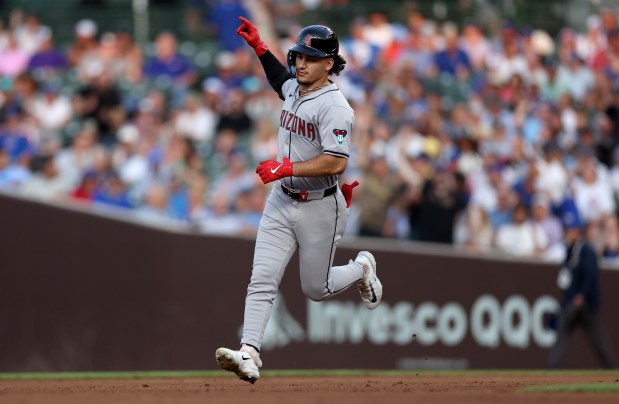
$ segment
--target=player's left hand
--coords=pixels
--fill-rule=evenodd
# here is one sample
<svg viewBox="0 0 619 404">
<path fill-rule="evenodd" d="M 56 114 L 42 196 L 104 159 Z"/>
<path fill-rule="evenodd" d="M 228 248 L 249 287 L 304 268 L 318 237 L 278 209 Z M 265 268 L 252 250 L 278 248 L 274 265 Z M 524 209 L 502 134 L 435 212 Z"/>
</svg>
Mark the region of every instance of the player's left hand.
<svg viewBox="0 0 619 404">
<path fill-rule="evenodd" d="M 264 184 L 277 180 L 284 177 L 289 177 L 293 175 L 293 164 L 288 158 L 284 158 L 282 163 L 274 160 L 269 160 L 261 161 L 256 169 L 256 172 L 260 177 Z"/>
<path fill-rule="evenodd" d="M 247 19 L 239 15 L 239 20 L 243 23 L 236 29 L 236 34 L 242 37 L 254 50 L 257 56 L 261 56 L 268 51 L 268 46 L 261 40 L 258 29 Z"/>
</svg>

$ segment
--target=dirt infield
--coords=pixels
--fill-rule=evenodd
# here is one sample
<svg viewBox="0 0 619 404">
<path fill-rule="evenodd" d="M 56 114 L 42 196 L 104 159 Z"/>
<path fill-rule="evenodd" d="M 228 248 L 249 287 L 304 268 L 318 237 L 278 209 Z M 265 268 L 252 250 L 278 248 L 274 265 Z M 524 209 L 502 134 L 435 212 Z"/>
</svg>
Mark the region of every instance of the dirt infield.
<svg viewBox="0 0 619 404">
<path fill-rule="evenodd" d="M 499 375 L 495 376 L 483 375 L 441 376 L 421 374 L 407 377 L 367 376 L 341 377 L 264 377 L 253 386 L 229 376 L 207 378 L 157 379 L 62 380 L 0 380 L 0 403 L 39 403 L 43 404 L 56 403 L 68 404 L 133 403 L 200 403 L 234 404 L 248 402 L 255 404 L 267 403 L 296 404 L 314 403 L 360 404 L 421 402 L 426 403 L 515 403 L 519 402 L 536 403 L 560 402 L 565 403 L 598 403 L 619 402 L 619 394 L 607 394 L 518 392 L 523 387 L 575 383 L 619 383 L 619 375 L 543 375 L 535 376 Z"/>
</svg>

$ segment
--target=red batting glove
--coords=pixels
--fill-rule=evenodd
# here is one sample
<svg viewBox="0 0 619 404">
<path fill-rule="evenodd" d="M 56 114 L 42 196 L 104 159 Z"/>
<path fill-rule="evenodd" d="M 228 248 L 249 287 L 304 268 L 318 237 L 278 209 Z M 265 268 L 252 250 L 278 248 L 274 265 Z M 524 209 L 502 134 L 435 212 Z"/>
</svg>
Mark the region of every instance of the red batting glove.
<svg viewBox="0 0 619 404">
<path fill-rule="evenodd" d="M 348 207 L 349 209 L 352 198 L 353 189 L 360 184 L 359 183 L 358 181 L 355 181 L 351 184 L 343 184 L 341 188 L 342 193 L 345 197 L 347 209 Z"/>
<path fill-rule="evenodd" d="M 282 163 L 273 160 L 269 160 L 261 161 L 256 169 L 256 173 L 260 176 L 264 184 L 277 180 L 284 177 L 289 177 L 293 175 L 293 164 L 288 158 L 284 158 Z"/>
<path fill-rule="evenodd" d="M 239 15 L 239 20 L 243 22 L 236 30 L 237 35 L 241 36 L 254 50 L 257 56 L 261 56 L 268 51 L 267 45 L 260 38 L 258 30 L 250 21 L 243 17 Z"/>
</svg>

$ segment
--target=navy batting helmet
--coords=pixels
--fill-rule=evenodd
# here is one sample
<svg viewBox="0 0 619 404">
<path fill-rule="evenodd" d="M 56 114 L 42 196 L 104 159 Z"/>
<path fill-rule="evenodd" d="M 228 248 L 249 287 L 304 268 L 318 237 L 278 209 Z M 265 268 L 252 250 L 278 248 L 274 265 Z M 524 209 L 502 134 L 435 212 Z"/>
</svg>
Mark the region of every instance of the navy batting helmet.
<svg viewBox="0 0 619 404">
<path fill-rule="evenodd" d="M 300 53 L 320 58 L 338 56 L 339 48 L 339 42 L 335 33 L 332 29 L 322 25 L 311 25 L 302 29 L 299 34 L 295 46 L 289 49 L 287 59 L 289 67 L 294 77 L 294 66 L 296 53 Z"/>
</svg>

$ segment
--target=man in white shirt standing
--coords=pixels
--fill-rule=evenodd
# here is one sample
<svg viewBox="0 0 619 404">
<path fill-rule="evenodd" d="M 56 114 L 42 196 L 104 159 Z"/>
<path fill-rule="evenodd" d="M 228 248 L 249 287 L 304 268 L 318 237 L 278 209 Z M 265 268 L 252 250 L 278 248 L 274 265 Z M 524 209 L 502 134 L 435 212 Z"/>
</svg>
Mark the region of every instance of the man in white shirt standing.
<svg viewBox="0 0 619 404">
<path fill-rule="evenodd" d="M 497 231 L 495 243 L 496 247 L 502 252 L 515 257 L 530 257 L 541 256 L 548 245 L 548 240 L 541 227 L 534 225 L 530 219 L 528 207 L 521 203 L 514 208 L 513 212 L 512 223 L 500 227 Z"/>
</svg>

